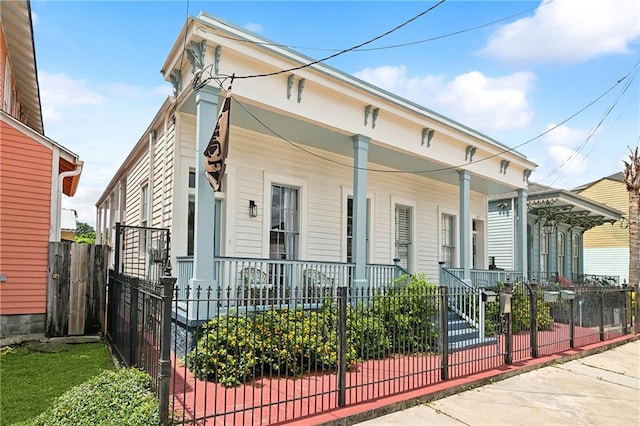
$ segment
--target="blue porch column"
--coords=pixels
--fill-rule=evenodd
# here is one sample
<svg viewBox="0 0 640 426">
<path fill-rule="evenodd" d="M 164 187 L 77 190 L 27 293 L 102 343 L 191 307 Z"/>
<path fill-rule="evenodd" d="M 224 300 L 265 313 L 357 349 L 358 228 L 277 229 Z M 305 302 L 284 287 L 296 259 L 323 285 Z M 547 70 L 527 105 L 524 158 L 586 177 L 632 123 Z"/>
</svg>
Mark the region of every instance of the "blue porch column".
<svg viewBox="0 0 640 426">
<path fill-rule="evenodd" d="M 517 211 L 516 234 L 516 256 L 515 269 L 522 271 L 524 279 L 528 279 L 528 251 L 527 226 L 528 218 L 527 193 L 526 189 L 519 189 L 517 192 Z"/>
<path fill-rule="evenodd" d="M 355 269 L 353 279 L 353 288 L 358 289 L 366 288 L 368 284 L 366 277 L 366 251 L 367 197 L 367 178 L 368 154 L 370 138 L 359 134 L 352 137 L 354 150 L 353 200 L 353 237 L 352 242 L 353 258 L 355 262 Z"/>
<path fill-rule="evenodd" d="M 205 86 L 196 93 L 196 190 L 194 228 L 193 276 L 189 283 L 191 289 L 190 299 L 197 299 L 197 288 L 201 289 L 200 299 L 206 299 L 208 287 L 215 289 L 217 284 L 214 278 L 213 271 L 215 222 L 214 218 L 215 200 L 215 193 L 207 181 L 205 175 L 203 153 L 211 137 L 217 120 L 218 91 Z M 198 303 L 193 302 L 188 305 L 189 320 L 206 320 L 207 302 Z M 217 294 L 215 291 L 210 294 Z"/>
<path fill-rule="evenodd" d="M 464 279 L 470 279 L 471 243 L 471 232 L 470 225 L 471 221 L 470 214 L 470 188 L 471 172 L 467 170 L 458 170 L 459 178 L 459 184 L 460 188 L 459 193 L 460 196 L 459 207 L 460 249 L 460 266 L 463 270 L 463 275 Z"/>
</svg>

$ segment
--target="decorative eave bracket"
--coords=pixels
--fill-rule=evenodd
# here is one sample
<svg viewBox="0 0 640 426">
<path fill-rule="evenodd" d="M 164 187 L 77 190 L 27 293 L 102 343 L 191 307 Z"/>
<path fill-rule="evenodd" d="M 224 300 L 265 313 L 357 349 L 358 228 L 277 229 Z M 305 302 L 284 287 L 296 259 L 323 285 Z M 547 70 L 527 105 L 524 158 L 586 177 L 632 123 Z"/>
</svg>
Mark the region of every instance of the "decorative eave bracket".
<svg viewBox="0 0 640 426">
<path fill-rule="evenodd" d="M 477 149 L 475 146 L 469 145 L 468 147 L 467 145 L 465 156 L 465 161 L 471 162 L 473 161 L 473 157 L 475 154 Z"/>
<path fill-rule="evenodd" d="M 500 173 L 506 175 L 507 170 L 510 164 L 510 161 L 506 160 L 501 160 L 500 167 Z"/>
<path fill-rule="evenodd" d="M 424 147 L 426 140 L 426 147 L 430 147 L 435 131 L 434 130 L 427 127 L 422 129 L 422 134 L 421 143 Z"/>
<path fill-rule="evenodd" d="M 204 67 L 204 57 L 206 49 L 206 40 L 203 40 L 199 43 L 193 40 L 186 49 L 187 58 L 192 66 L 192 70 L 191 72 L 195 74 L 197 70 L 202 70 Z"/>
</svg>

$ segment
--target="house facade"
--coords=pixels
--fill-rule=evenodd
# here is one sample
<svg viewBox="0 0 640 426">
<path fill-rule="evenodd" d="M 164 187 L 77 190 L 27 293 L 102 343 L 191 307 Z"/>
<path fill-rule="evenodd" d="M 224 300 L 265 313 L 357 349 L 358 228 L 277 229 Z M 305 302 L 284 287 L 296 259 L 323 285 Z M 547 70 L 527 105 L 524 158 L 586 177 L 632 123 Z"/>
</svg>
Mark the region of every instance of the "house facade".
<svg viewBox="0 0 640 426">
<path fill-rule="evenodd" d="M 624 213 L 623 218 L 609 227 L 598 227 L 587 231 L 584 235 L 584 273 L 601 275 L 607 273 L 620 276 L 621 282 L 628 281 L 629 265 L 629 234 L 627 221 L 629 206 L 629 196 L 625 186 L 623 173 L 619 172 L 586 184 L 572 190 L 582 196 L 619 210 Z"/>
<path fill-rule="evenodd" d="M 44 135 L 33 40 L 30 4 L 24 0 L 0 3 L 2 16 L 0 38 L 0 96 L 2 103 L 0 114 L 0 228 L 0 302 L 1 338 L 17 335 L 43 333 L 45 324 L 48 272 L 48 243 L 61 240 L 61 195 L 74 196 L 83 166 L 77 155 Z"/>
<path fill-rule="evenodd" d="M 321 63 L 305 66 L 314 60 L 204 13 L 189 19 L 172 48 L 161 72 L 173 84 L 175 95 L 167 99 L 97 202 L 97 239 L 114 243 L 115 223 L 171 229 L 171 263 L 178 266 L 178 283 L 188 274 L 192 285 L 215 285 L 212 269 L 213 256 L 346 263 L 355 264 L 354 282 L 366 285 L 365 265 L 398 263 L 408 272 L 424 272 L 434 281 L 438 280 L 439 260 L 465 273 L 473 268 L 488 269 L 487 242 L 487 196 L 513 190 L 526 201 L 527 178 L 536 165 L 515 151 L 470 128 Z M 214 193 L 205 178 L 203 152 L 210 139 L 231 75 L 235 75 L 231 92 L 230 135 L 226 171 L 220 190 Z M 187 261 L 192 263 L 188 270 L 179 265 Z"/>
<path fill-rule="evenodd" d="M 490 196 L 488 211 L 489 246 L 488 251 L 492 267 L 503 269 L 511 269 L 515 268 L 517 253 L 524 240 L 525 242 L 529 268 L 528 279 L 536 278 L 539 282 L 558 282 L 565 284 L 587 282 L 593 278 L 585 267 L 585 248 L 587 232 L 598 230 L 608 231 L 616 227 L 616 222 L 621 219 L 623 213 L 613 208 L 569 191 L 531 183 L 528 190 L 527 207 L 527 224 L 526 241 L 519 237 L 517 232 L 518 200 L 514 192 Z M 615 276 L 620 281 L 613 268 L 604 268 L 598 276 Z"/>
</svg>

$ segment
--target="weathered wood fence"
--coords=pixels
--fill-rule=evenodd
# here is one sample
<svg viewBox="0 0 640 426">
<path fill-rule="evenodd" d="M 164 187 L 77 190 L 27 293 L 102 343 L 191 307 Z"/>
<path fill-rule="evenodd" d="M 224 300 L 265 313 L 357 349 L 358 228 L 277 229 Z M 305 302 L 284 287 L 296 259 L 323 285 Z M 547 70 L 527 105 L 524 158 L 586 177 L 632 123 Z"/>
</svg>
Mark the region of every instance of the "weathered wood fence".
<svg viewBox="0 0 640 426">
<path fill-rule="evenodd" d="M 98 333 L 104 330 L 104 320 L 107 272 L 107 264 L 108 246 L 83 244 L 65 241 L 49 243 L 49 271 L 47 289 L 47 301 L 46 334 L 50 337 L 81 335 Z"/>
</svg>

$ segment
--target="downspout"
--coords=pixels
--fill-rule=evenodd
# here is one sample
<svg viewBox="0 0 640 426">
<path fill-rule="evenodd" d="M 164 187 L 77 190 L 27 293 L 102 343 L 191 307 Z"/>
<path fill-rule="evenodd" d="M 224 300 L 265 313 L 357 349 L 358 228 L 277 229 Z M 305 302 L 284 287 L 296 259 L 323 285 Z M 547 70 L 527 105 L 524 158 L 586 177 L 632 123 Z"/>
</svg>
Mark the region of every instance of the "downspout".
<svg viewBox="0 0 640 426">
<path fill-rule="evenodd" d="M 83 161 L 77 161 L 75 170 L 63 172 L 58 175 L 58 187 L 56 192 L 57 200 L 57 207 L 55 212 L 56 216 L 54 234 L 52 240 L 54 242 L 61 242 L 61 209 L 63 186 L 64 179 L 67 177 L 72 177 L 80 175 L 82 171 L 83 167 Z"/>
</svg>

